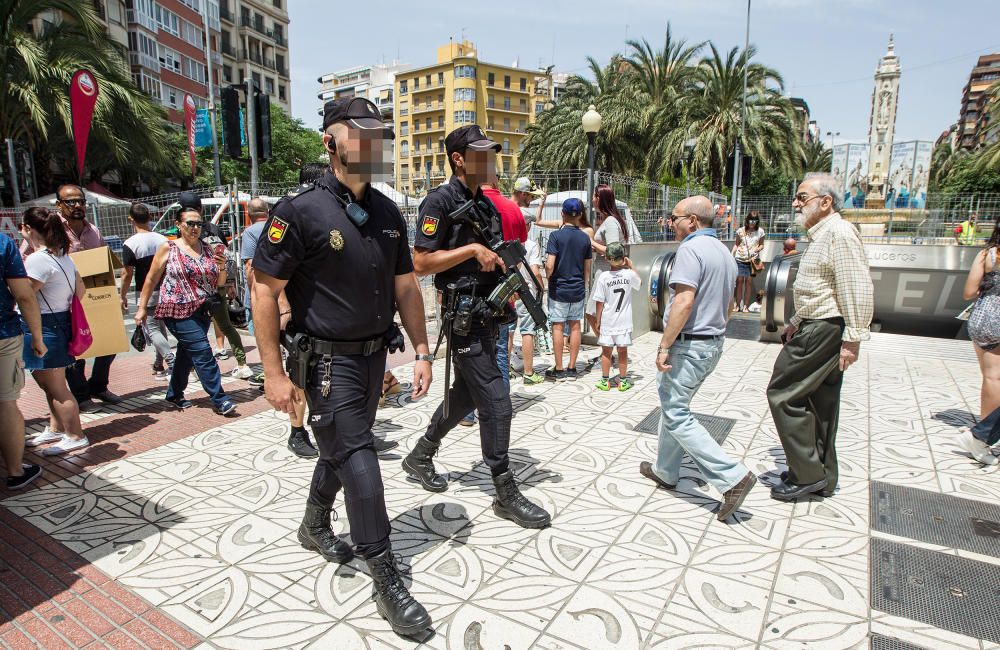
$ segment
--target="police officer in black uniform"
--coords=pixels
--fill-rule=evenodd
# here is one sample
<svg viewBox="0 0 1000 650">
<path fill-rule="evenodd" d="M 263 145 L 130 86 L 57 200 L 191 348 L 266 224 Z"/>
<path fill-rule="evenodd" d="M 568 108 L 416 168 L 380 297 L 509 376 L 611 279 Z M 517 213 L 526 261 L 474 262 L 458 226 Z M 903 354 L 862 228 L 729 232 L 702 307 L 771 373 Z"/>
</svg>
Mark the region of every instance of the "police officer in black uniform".
<svg viewBox="0 0 1000 650">
<path fill-rule="evenodd" d="M 550 525 L 550 514 L 521 495 L 510 470 L 508 453 L 512 412 L 510 395 L 496 362 L 497 321 L 489 317 L 473 319 L 468 335 L 450 334 L 449 353 L 453 355 L 456 378 L 450 393 L 449 415 L 445 417 L 443 403 L 436 411 L 427 430 L 403 462 L 403 468 L 428 491 L 439 492 L 447 490 L 447 481 L 436 473 L 432 459 L 445 435 L 474 407 L 479 411 L 481 443 L 485 461 L 491 471 L 496 492 L 493 507 L 495 514 L 526 528 L 542 528 Z M 453 174 L 448 182 L 431 191 L 420 205 L 413 260 L 419 275 L 435 274 L 435 287 L 447 295 L 449 284 L 454 284 L 460 293 L 472 294 L 474 302 L 488 296 L 501 280 L 502 262 L 496 253 L 486 247 L 469 224 L 455 222 L 449 215 L 473 197 L 480 186 L 494 181 L 496 176 L 496 153 L 500 151 L 500 145 L 488 139 L 479 126 L 469 125 L 452 131 L 446 138 L 446 151 Z M 499 222 L 493 224 L 494 232 L 501 232 Z"/>
<path fill-rule="evenodd" d="M 300 543 L 331 561 L 343 563 L 353 558 L 352 548 L 330 530 L 330 514 L 337 493 L 343 488 L 348 519 L 357 552 L 367 563 L 373 579 L 373 595 L 379 612 L 399 635 L 414 635 L 430 627 L 430 615 L 407 591 L 391 551 L 383 485 L 371 431 L 381 391 L 387 347 L 403 336 L 393 322 L 396 306 L 416 352 L 413 398 L 426 394 L 432 377 L 421 293 L 412 267 L 406 224 L 396 205 L 368 183 L 383 176 L 392 163 L 388 140 L 392 138 L 374 104 L 360 97 L 330 101 L 324 106 L 324 144 L 330 152 L 331 169 L 309 189 L 279 202 L 271 212 L 253 260 L 255 279 L 253 308 L 257 342 L 265 372 L 265 395 L 274 408 L 290 414 L 303 387 L 320 453 L 298 537 Z M 279 343 L 279 294 L 284 289 L 291 309 L 291 321 L 281 343 L 289 350 L 288 375 L 283 371 Z"/>
</svg>

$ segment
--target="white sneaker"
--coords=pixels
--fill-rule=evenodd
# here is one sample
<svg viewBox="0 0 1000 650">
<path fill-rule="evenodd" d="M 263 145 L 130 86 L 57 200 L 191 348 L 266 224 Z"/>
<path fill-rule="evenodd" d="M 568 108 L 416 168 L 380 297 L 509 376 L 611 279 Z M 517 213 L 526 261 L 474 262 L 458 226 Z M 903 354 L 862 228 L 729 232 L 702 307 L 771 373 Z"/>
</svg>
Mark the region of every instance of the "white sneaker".
<svg viewBox="0 0 1000 650">
<path fill-rule="evenodd" d="M 239 366 L 233 370 L 230 374 L 230 376 L 239 379 L 245 380 L 251 378 L 254 374 L 252 370 L 248 366 L 244 365 L 245 366 Z"/>
<path fill-rule="evenodd" d="M 957 441 L 960 447 L 972 456 L 976 460 L 984 465 L 990 466 L 998 464 L 998 458 L 991 452 L 991 448 L 985 443 L 974 436 L 968 427 L 963 427 L 960 431 Z"/>
<path fill-rule="evenodd" d="M 42 456 L 53 456 L 62 454 L 89 446 L 89 440 L 85 436 L 79 439 L 72 439 L 67 435 L 63 435 L 58 443 L 52 446 L 47 448 L 42 451 Z"/>
<path fill-rule="evenodd" d="M 25 443 L 25 447 L 34 447 L 61 439 L 64 434 L 60 432 L 55 432 L 51 431 L 50 427 L 47 425 L 43 431 L 32 436 L 26 438 Z"/>
</svg>

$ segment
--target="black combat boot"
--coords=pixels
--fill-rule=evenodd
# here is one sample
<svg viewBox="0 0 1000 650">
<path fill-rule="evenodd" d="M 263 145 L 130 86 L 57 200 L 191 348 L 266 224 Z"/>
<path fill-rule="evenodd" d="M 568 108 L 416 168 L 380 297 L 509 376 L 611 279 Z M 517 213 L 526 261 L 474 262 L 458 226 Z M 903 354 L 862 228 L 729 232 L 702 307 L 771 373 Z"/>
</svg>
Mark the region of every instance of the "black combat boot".
<svg viewBox="0 0 1000 650">
<path fill-rule="evenodd" d="M 431 618 L 425 608 L 413 598 L 405 586 L 391 549 L 388 548 L 380 554 L 366 560 L 373 582 L 373 597 L 379 614 L 388 621 L 394 632 L 403 636 L 411 636 L 429 628 L 431 624 Z"/>
<path fill-rule="evenodd" d="M 436 473 L 433 462 L 433 457 L 439 448 L 439 444 L 428 440 L 425 436 L 421 436 L 415 447 L 402 462 L 403 469 L 412 477 L 417 478 L 425 490 L 436 492 L 444 492 L 447 488 L 447 480 Z"/>
<path fill-rule="evenodd" d="M 551 516 L 542 508 L 534 504 L 521 494 L 516 484 L 512 473 L 508 471 L 493 478 L 496 494 L 493 504 L 494 513 L 499 517 L 509 520 L 525 528 L 534 529 L 547 527 L 551 521 Z"/>
<path fill-rule="evenodd" d="M 301 458 L 313 458 L 318 457 L 319 452 L 310 442 L 307 431 L 303 428 L 297 429 L 293 427 L 287 442 L 287 447 L 292 453 Z"/>
<path fill-rule="evenodd" d="M 327 560 L 343 564 L 349 562 L 354 556 L 352 548 L 338 536 L 333 533 L 330 524 L 331 508 L 312 505 L 307 503 L 305 515 L 297 533 L 297 538 L 303 548 L 317 552 Z"/>
</svg>

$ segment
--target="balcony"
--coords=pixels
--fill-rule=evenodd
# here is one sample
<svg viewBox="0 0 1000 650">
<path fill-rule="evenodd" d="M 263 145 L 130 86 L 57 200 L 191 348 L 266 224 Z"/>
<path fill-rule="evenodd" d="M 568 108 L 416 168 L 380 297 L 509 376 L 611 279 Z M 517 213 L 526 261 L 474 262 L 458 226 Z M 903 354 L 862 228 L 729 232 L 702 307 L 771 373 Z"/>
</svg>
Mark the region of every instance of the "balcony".
<svg viewBox="0 0 1000 650">
<path fill-rule="evenodd" d="M 445 84 L 432 84 L 430 85 L 422 86 L 418 88 L 414 87 L 411 91 L 415 94 L 421 93 L 434 90 L 440 90 L 445 88 Z"/>
<path fill-rule="evenodd" d="M 491 111 L 497 111 L 502 112 L 515 113 L 524 115 L 529 113 L 529 109 L 526 105 L 525 107 L 515 106 L 504 107 L 503 105 L 497 106 L 487 104 L 487 109 Z"/>
<path fill-rule="evenodd" d="M 227 42 L 223 41 L 221 45 L 221 50 L 222 54 L 235 58 L 236 56 L 236 51 L 232 44 Z"/>
<path fill-rule="evenodd" d="M 235 19 L 234 14 L 230 11 L 228 7 L 224 5 L 220 5 L 219 9 L 219 13 L 221 20 L 234 24 L 236 23 Z"/>
<path fill-rule="evenodd" d="M 258 64 L 259 65 L 263 65 L 263 59 L 261 53 L 258 51 L 249 50 L 241 48 L 239 58 L 243 59 L 247 59 Z"/>
<path fill-rule="evenodd" d="M 289 75 L 288 67 L 283 65 L 276 65 L 274 69 L 281 76 L 286 78 L 290 78 Z"/>
<path fill-rule="evenodd" d="M 91 0 L 96 14 L 102 21 L 106 21 L 106 11 L 105 6 L 103 0 Z"/>
<path fill-rule="evenodd" d="M 281 34 L 271 32 L 271 35 L 276 44 L 283 47 L 287 47 L 287 41 L 285 37 Z"/>
<path fill-rule="evenodd" d="M 131 51 L 129 55 L 130 64 L 136 66 L 145 68 L 153 72 L 159 72 L 161 68 L 159 61 L 155 58 L 141 52 Z"/>
<path fill-rule="evenodd" d="M 417 105 L 414 106 L 413 113 L 416 114 L 425 113 L 433 111 L 444 110 L 445 108 L 445 104 L 441 102 L 437 102 L 429 106 L 425 104 L 421 106 Z"/>
</svg>

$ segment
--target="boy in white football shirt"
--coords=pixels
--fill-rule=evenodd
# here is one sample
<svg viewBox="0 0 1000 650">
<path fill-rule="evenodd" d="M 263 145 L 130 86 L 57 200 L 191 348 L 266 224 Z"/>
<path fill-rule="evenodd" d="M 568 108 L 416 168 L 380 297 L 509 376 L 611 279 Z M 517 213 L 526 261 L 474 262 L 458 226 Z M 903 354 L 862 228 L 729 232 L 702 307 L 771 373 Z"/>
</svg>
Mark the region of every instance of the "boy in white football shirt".
<svg viewBox="0 0 1000 650">
<path fill-rule="evenodd" d="M 611 266 L 611 270 L 600 274 L 595 282 L 594 297 L 596 304 L 596 315 L 598 343 L 602 348 L 601 360 L 602 378 L 596 385 L 599 390 L 606 391 L 610 389 L 610 373 L 612 358 L 612 347 L 617 348 L 619 377 L 618 382 L 618 390 L 624 392 L 633 387 L 626 377 L 628 366 L 628 348 L 631 344 L 632 320 L 632 292 L 640 290 L 641 284 L 640 276 L 633 270 L 630 260 L 626 258 L 624 246 L 619 242 L 614 242 L 608 245 L 605 255 Z"/>
</svg>

